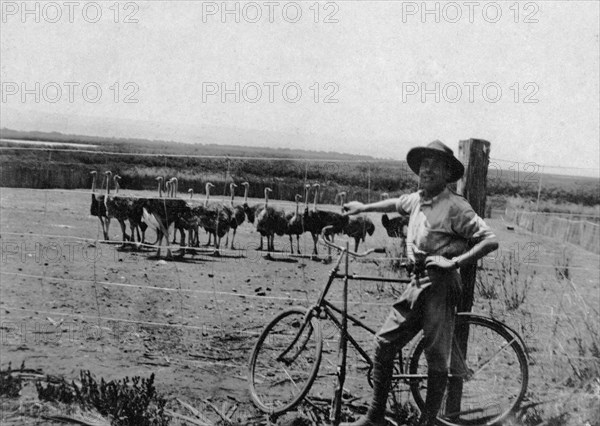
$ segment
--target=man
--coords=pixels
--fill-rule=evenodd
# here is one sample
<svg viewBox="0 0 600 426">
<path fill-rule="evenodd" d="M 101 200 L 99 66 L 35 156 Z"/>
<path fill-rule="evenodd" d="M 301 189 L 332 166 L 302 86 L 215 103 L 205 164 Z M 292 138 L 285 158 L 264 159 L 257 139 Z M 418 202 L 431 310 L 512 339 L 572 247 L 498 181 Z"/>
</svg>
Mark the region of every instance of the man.
<svg viewBox="0 0 600 426">
<path fill-rule="evenodd" d="M 420 425 L 433 425 L 441 405 L 446 386 L 449 355 L 452 340 L 455 310 L 462 287 L 458 267 L 472 263 L 498 248 L 498 242 L 492 231 L 474 211 L 467 201 L 447 188 L 447 184 L 459 180 L 464 173 L 464 165 L 454 157 L 452 150 L 437 139 L 426 147 L 411 148 L 407 156 L 407 164 L 419 177 L 419 190 L 414 193 L 366 205 L 355 201 L 344 205 L 345 214 L 352 215 L 367 212 L 399 212 L 410 216 L 407 239 L 408 258 L 413 268 L 410 285 L 393 307 L 387 319 L 375 338 L 376 343 L 373 376 L 373 398 L 367 414 L 355 423 L 344 425 L 363 426 L 385 425 L 385 410 L 393 369 L 393 360 L 398 351 L 422 329 L 426 340 L 426 356 L 428 364 L 428 377 L 426 403 L 420 418 Z"/>
</svg>

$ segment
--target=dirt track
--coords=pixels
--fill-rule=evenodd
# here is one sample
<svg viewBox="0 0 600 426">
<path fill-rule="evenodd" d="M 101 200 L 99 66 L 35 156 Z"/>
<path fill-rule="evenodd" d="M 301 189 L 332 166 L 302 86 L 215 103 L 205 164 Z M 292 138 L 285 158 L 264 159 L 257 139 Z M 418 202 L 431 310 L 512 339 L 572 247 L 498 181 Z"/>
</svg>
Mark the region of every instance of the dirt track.
<svg viewBox="0 0 600 426">
<path fill-rule="evenodd" d="M 119 251 L 116 246 L 93 241 L 102 236 L 98 220 L 89 215 L 90 195 L 83 192 L 18 190 L 1 188 L 2 273 L 1 277 L 2 368 L 11 360 L 14 367 L 25 361 L 27 367 L 43 369 L 45 373 L 76 378 L 80 369 L 88 369 L 98 376 L 111 380 L 133 375 L 149 376 L 154 371 L 158 390 L 170 398 L 181 398 L 216 419 L 203 400 L 208 397 L 219 406 L 239 404 L 236 415 L 243 423 L 257 414 L 250 402 L 245 379 L 247 359 L 257 334 L 270 318 L 291 305 L 306 305 L 315 299 L 331 266 L 306 258 L 291 257 L 279 252 L 271 261 L 255 250 L 260 237 L 247 222 L 238 231 L 235 251 L 223 251 L 220 257 L 200 254 L 173 261 L 152 258 L 150 251 Z M 526 243 L 535 243 L 536 263 L 542 264 L 524 308 L 512 313 L 495 311 L 497 316 L 520 329 L 537 357 L 531 367 L 531 401 L 576 395 L 577 389 L 569 389 L 564 381 L 569 369 L 565 357 L 557 353 L 551 342 L 558 334 L 551 327 L 553 320 L 567 327 L 556 315 L 574 311 L 567 302 L 579 307 L 581 298 L 591 305 L 588 313 L 598 322 L 598 273 L 583 268 L 597 268 L 598 257 L 572 246 L 571 274 L 578 289 L 560 288 L 551 283 L 554 272 L 551 266 L 562 248 L 560 244 L 545 238 L 508 230 L 500 219 L 491 219 L 490 224 L 496 229 L 505 251 L 517 247 L 521 260 L 531 252 Z M 352 311 L 375 328 L 382 322 L 395 291 L 388 286 L 363 283 L 351 289 Z M 387 261 L 379 257 L 375 262 L 355 263 L 352 270 L 362 274 L 394 276 L 386 267 Z M 329 396 L 332 383 L 327 374 L 334 367 L 328 352 L 315 391 Z M 390 244 L 381 228 L 378 215 L 373 215 L 377 233 L 367 241 L 367 248 Z M 357 396 L 365 394 L 366 380 L 358 373 L 352 376 L 347 386 Z M 310 253 L 313 243 L 308 235 L 301 240 L 303 253 Z M 111 226 L 111 240 L 120 240 L 120 227 L 114 220 Z M 276 250 L 288 250 L 288 238 L 277 238 Z M 489 314 L 490 305 L 482 300 L 476 308 Z M 561 343 L 567 352 L 573 349 L 572 342 Z M 370 337 L 363 335 L 366 346 Z M 555 409 L 547 404 L 548 413 Z"/>
</svg>

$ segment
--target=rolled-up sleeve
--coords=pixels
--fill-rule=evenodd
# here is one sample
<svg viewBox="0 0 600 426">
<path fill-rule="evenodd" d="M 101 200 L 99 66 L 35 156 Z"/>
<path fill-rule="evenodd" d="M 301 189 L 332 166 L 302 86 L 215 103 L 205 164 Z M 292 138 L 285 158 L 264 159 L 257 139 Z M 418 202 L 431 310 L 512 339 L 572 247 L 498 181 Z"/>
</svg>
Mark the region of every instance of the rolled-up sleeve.
<svg viewBox="0 0 600 426">
<path fill-rule="evenodd" d="M 399 214 L 404 215 L 410 215 L 415 207 L 416 203 L 418 203 L 419 199 L 419 193 L 412 193 L 410 194 L 404 194 L 399 197 L 396 202 L 396 210 Z"/>
<path fill-rule="evenodd" d="M 451 217 L 451 225 L 454 232 L 458 235 L 473 242 L 477 242 L 487 238 L 496 237 L 493 231 L 481 217 L 477 215 L 468 203 L 464 203 L 463 205 L 459 205 L 454 211 Z"/>
</svg>

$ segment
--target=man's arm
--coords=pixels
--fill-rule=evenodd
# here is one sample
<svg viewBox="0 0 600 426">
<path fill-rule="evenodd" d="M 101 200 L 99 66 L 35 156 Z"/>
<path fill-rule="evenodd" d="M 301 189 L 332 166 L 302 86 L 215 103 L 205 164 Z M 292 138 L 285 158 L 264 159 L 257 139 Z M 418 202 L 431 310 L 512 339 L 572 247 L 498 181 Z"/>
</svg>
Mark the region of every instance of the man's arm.
<svg viewBox="0 0 600 426">
<path fill-rule="evenodd" d="M 443 256 L 429 256 L 425 262 L 427 267 L 433 266 L 445 269 L 450 269 L 463 266 L 469 264 L 474 263 L 479 259 L 485 256 L 489 253 L 498 249 L 499 245 L 497 238 L 493 234 L 484 238 L 476 244 L 468 251 L 451 259 L 444 258 Z"/>
<path fill-rule="evenodd" d="M 354 201 L 347 203 L 343 205 L 343 210 L 345 215 L 353 215 L 361 213 L 374 212 L 379 212 L 384 213 L 397 211 L 396 207 L 397 199 L 388 199 L 377 202 L 368 204 L 364 204 L 358 201 Z"/>
</svg>

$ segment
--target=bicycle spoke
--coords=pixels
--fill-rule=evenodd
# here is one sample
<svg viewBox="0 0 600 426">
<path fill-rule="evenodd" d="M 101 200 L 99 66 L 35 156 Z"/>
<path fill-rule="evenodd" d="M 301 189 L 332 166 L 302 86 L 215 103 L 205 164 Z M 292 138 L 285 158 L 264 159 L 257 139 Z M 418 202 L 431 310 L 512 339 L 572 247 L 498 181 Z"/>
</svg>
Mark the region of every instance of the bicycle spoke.
<svg viewBox="0 0 600 426">
<path fill-rule="evenodd" d="M 319 323 L 313 318 L 310 323 L 304 326 L 307 313 L 306 309 L 296 308 L 284 312 L 274 319 L 265 329 L 261 335 L 253 351 L 250 362 L 249 381 L 251 396 L 258 407 L 263 411 L 271 414 L 282 413 L 288 410 L 298 403 L 308 391 L 317 374 L 321 356 L 322 345 L 320 328 L 314 326 Z"/>
<path fill-rule="evenodd" d="M 440 423 L 446 425 L 489 425 L 501 422 L 522 400 L 527 384 L 527 366 L 526 357 L 517 341 L 516 337 L 503 328 L 501 324 L 471 316 L 463 315 L 457 323 L 457 335 L 468 336 L 467 353 L 463 354 L 457 345 L 452 351 L 451 370 L 447 391 L 439 417 Z M 426 374 L 427 364 L 424 354 L 424 344 L 421 340 L 414 351 L 410 360 L 411 390 L 418 405 L 423 407 L 427 389 L 425 380 L 411 375 Z"/>
<path fill-rule="evenodd" d="M 492 361 L 502 352 L 507 348 L 508 348 L 514 343 L 512 342 L 516 342 L 516 339 L 512 338 L 514 339 L 508 342 L 503 346 L 494 354 L 492 355 L 490 359 L 482 364 L 477 370 L 470 374 L 475 375 L 484 368 Z"/>
</svg>

